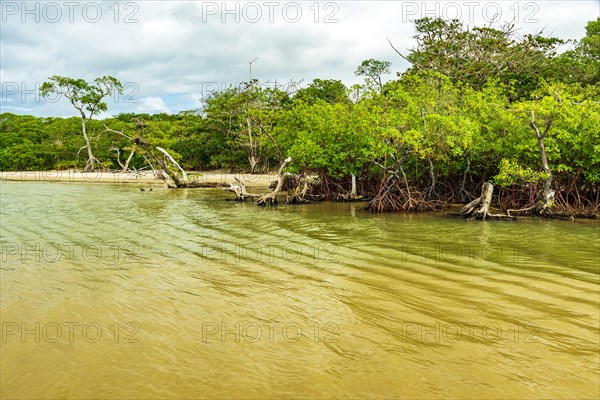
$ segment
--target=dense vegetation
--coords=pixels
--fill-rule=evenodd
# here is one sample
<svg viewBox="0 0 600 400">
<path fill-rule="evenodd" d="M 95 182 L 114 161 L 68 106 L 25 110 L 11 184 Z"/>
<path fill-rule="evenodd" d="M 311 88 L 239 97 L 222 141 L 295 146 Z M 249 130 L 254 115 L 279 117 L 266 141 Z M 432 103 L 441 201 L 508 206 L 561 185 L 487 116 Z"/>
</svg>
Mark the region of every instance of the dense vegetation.
<svg viewBox="0 0 600 400">
<path fill-rule="evenodd" d="M 43 118 L 5 113 L 0 115 L 0 170 L 36 170 L 90 167 L 90 157 L 106 169 L 140 169 L 148 166 L 148 156 L 136 143 L 117 133 L 142 137 L 149 144 L 167 149 L 186 170 L 224 169 L 263 172 L 275 168 L 289 155 L 293 161 L 287 166 L 297 185 L 315 176 L 306 195 L 312 198 L 348 198 L 351 175 L 358 177 L 359 195 L 376 197 L 370 208 L 380 211 L 428 208 L 437 202 L 465 202 L 477 195 L 482 183 L 488 181 L 499 187 L 498 203 L 502 209 L 531 206 L 551 187 L 556 193 L 552 206 L 564 209 L 598 209 L 600 192 L 600 18 L 588 23 L 583 40 L 566 42 L 540 34 L 517 37 L 510 25 L 500 28 L 466 28 L 458 21 L 426 18 L 416 21 L 416 47 L 403 56 L 412 66 L 396 78 L 383 84 L 384 76 L 390 73 L 390 62 L 366 59 L 355 72 L 365 77 L 365 83 L 348 88 L 339 80 L 319 79 L 296 91 L 261 84 L 256 80 L 210 95 L 202 109 L 173 115 L 122 114 L 102 120 L 86 119 L 83 105 L 80 118 Z M 101 104 L 101 98 L 83 98 L 90 104 Z M 570 46 L 570 51 L 557 52 L 560 46 Z M 82 136 L 82 121 L 89 137 Z M 119 82 L 111 82 L 117 91 Z"/>
</svg>

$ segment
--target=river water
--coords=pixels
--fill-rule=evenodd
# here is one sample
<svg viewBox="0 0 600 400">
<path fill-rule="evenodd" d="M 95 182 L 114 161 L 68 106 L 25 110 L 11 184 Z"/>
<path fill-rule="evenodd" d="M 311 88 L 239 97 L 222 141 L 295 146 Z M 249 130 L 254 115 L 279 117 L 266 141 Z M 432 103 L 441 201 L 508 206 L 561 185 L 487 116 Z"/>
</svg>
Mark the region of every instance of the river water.
<svg viewBox="0 0 600 400">
<path fill-rule="evenodd" d="M 361 210 L 361 203 L 331 203 L 265 208 L 223 201 L 232 195 L 215 189 L 140 191 L 137 185 L 1 182 L 1 190 L 1 394 L 1 398 L 365 398 L 380 399 L 399 398 L 599 398 L 600 224 L 592 221 L 466 221 L 441 214 L 375 216 Z"/>
</svg>

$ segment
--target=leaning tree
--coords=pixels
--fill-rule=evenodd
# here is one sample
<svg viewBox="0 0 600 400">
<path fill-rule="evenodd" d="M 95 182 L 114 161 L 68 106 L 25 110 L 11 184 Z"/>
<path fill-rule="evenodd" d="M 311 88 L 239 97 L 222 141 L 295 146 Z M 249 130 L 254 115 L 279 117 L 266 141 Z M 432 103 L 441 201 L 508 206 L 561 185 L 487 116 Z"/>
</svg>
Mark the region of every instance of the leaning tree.
<svg viewBox="0 0 600 400">
<path fill-rule="evenodd" d="M 93 83 L 89 83 L 83 79 L 76 79 L 68 77 L 52 75 L 49 80 L 41 85 L 40 90 L 43 97 L 48 98 L 52 96 L 63 96 L 69 100 L 73 107 L 78 110 L 81 116 L 82 133 L 86 144 L 81 149 L 87 149 L 88 159 L 83 171 L 94 171 L 96 168 L 96 163 L 101 163 L 93 154 L 89 137 L 87 133 L 86 126 L 87 121 L 92 119 L 94 115 L 98 115 L 102 112 L 107 110 L 107 104 L 102 99 L 116 92 L 123 94 L 123 87 L 120 81 L 113 77 L 109 76 L 104 76 L 100 78 L 96 78 Z"/>
</svg>

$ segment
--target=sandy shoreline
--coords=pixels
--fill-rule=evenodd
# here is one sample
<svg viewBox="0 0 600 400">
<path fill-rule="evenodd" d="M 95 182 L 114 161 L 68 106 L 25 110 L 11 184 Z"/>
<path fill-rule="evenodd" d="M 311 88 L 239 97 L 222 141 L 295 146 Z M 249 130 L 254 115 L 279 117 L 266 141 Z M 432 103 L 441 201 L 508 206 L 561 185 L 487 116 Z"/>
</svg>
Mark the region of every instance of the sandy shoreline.
<svg viewBox="0 0 600 400">
<path fill-rule="evenodd" d="M 72 170 L 53 170 L 51 171 L 0 171 L 0 181 L 37 181 L 41 182 L 106 183 L 133 183 L 164 184 L 163 179 L 156 178 L 151 171 L 131 172 L 126 173 L 114 172 L 91 172 L 85 173 Z M 189 179 L 209 184 L 211 183 L 222 184 L 235 183 L 236 177 L 244 182 L 247 187 L 266 188 L 275 178 L 275 174 L 257 174 L 233 173 L 222 171 L 188 171 Z"/>
</svg>

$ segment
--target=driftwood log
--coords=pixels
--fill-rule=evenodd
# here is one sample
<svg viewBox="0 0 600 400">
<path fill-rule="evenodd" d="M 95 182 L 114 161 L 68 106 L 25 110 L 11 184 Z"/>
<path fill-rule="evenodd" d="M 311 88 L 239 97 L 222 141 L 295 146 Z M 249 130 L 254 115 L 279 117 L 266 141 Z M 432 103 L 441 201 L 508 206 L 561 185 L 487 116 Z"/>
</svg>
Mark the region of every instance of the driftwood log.
<svg viewBox="0 0 600 400">
<path fill-rule="evenodd" d="M 248 198 L 255 199 L 253 198 L 258 198 L 257 205 L 261 206 L 277 204 L 277 197 L 283 188 L 285 177 L 283 170 L 291 160 L 291 157 L 286 158 L 280 166 L 276 176 L 276 185 L 272 192 L 265 194 L 253 194 L 247 192 L 244 182 L 237 178 L 235 178 L 237 184 L 230 183 L 230 187 L 226 189 L 226 190 L 236 193 L 236 201 L 244 201 Z"/>
<path fill-rule="evenodd" d="M 225 189 L 225 190 L 233 192 L 236 194 L 236 201 L 246 201 L 247 198 L 253 199 L 262 195 L 248 193 L 245 186 L 244 182 L 236 177 L 233 178 L 237 181 L 237 184 L 230 183 L 230 187 Z"/>
<path fill-rule="evenodd" d="M 260 196 L 256 205 L 263 206 L 268 204 L 273 205 L 277 204 L 277 197 L 283 187 L 285 176 L 283 173 L 283 170 L 287 164 L 291 161 L 291 157 L 284 160 L 279 169 L 277 173 L 277 185 L 272 192 L 265 195 Z"/>
</svg>

